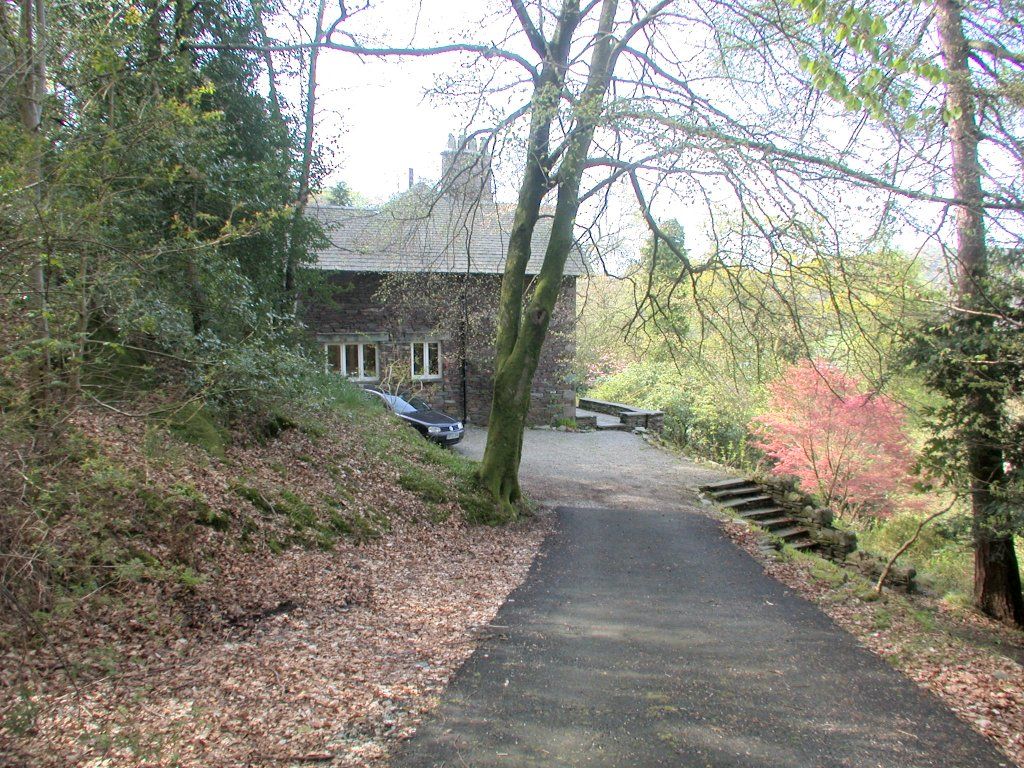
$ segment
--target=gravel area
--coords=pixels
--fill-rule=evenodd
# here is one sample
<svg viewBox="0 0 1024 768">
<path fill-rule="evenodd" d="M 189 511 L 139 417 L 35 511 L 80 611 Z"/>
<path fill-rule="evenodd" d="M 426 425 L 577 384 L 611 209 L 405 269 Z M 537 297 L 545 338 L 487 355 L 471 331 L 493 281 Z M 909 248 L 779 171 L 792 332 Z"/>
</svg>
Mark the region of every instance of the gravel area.
<svg viewBox="0 0 1024 768">
<path fill-rule="evenodd" d="M 719 468 L 700 464 L 651 445 L 638 435 L 620 431 L 567 432 L 545 429 L 530 429 L 525 432 L 520 478 L 525 491 L 535 500 L 549 507 L 566 506 L 612 509 L 644 507 L 670 509 L 700 503 L 692 489 L 696 486 L 731 476 Z M 476 459 L 482 458 L 487 432 L 479 428 L 469 428 L 457 451 Z"/>
</svg>

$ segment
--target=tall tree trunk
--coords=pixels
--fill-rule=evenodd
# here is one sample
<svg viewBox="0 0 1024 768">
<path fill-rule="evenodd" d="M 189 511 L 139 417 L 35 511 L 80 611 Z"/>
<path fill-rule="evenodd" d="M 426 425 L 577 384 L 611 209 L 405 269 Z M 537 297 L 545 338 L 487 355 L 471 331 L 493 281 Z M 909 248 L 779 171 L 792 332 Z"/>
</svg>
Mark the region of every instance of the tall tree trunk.
<svg viewBox="0 0 1024 768">
<path fill-rule="evenodd" d="M 571 37 L 579 21 L 579 3 L 568 1 L 562 7 L 558 28 L 552 41 L 544 45 L 545 65 L 535 86 L 526 169 L 510 237 L 499 307 L 495 379 L 485 452 L 480 470 L 480 481 L 491 493 L 505 517 L 513 517 L 521 494 L 518 477 L 524 429 L 530 402 L 530 390 L 561 284 L 566 261 L 574 243 L 573 231 L 579 203 L 579 191 L 586 160 L 609 84 L 614 60 L 615 42 L 611 35 L 617 6 L 616 0 L 604 0 L 592 55 L 588 81 L 573 113 L 575 126 L 570 132 L 554 183 L 558 190 L 550 237 L 540 272 L 527 306 L 523 309 L 525 277 L 532 239 L 549 173 L 549 139 L 554 112 L 550 107 L 552 86 L 561 88 Z M 537 40 L 535 50 L 543 45 Z"/>
<path fill-rule="evenodd" d="M 956 214 L 956 288 L 958 309 L 968 312 L 986 309 L 983 282 L 988 272 L 976 106 L 968 60 L 969 48 L 963 29 L 962 7 L 959 0 L 935 0 L 938 34 L 944 63 L 950 75 L 946 95 L 946 107 L 951 144 L 954 197 L 962 202 Z M 974 387 L 965 404 L 968 417 L 964 435 L 970 483 L 975 556 L 974 603 L 980 610 L 1000 620 L 1024 625 L 1024 610 L 1019 569 L 1013 545 L 1013 536 L 999 512 L 996 492 L 1003 482 L 1003 453 L 997 438 L 1004 404 L 990 389 Z M 993 320 L 986 312 L 967 318 L 977 333 L 994 333 Z"/>
<path fill-rule="evenodd" d="M 321 41 L 324 31 L 323 27 L 325 8 L 325 0 L 319 0 L 317 11 L 313 41 L 314 45 L 310 48 L 304 109 L 304 131 L 300 173 L 285 266 L 284 283 L 285 301 L 289 303 L 292 311 L 296 309 L 296 275 L 302 254 L 300 231 L 302 226 L 302 221 L 309 199 L 315 129 L 317 79 L 317 68 Z"/>
<path fill-rule="evenodd" d="M 271 49 L 271 42 L 266 30 L 263 18 L 263 3 L 259 0 L 254 0 L 251 5 L 253 16 L 254 25 L 259 36 L 262 57 L 267 68 L 268 86 L 272 116 L 277 124 L 284 126 L 283 108 L 278 85 L 278 77 Z"/>
<path fill-rule="evenodd" d="M 187 298 L 194 336 L 198 337 L 206 327 L 207 301 L 203 283 L 201 265 L 197 263 L 196 255 L 202 251 L 186 249 L 184 253 L 185 276 L 187 283 Z M 188 67 L 190 73 L 195 74 L 197 67 L 194 53 L 189 46 L 195 32 L 195 4 L 188 0 L 174 0 L 173 33 L 173 49 L 178 60 Z M 188 222 L 193 234 L 198 229 L 199 199 L 201 186 L 203 182 L 202 174 L 197 168 L 191 175 L 189 192 L 191 196 Z"/>
<path fill-rule="evenodd" d="M 43 105 L 46 93 L 46 0 L 20 0 L 19 58 L 17 62 L 20 77 L 19 90 L 19 110 L 22 129 L 25 135 L 28 153 L 25 169 L 25 186 L 30 197 L 28 206 L 30 215 L 38 219 L 36 228 L 39 233 L 38 249 L 32 255 L 28 270 L 28 291 L 35 313 L 36 330 L 41 349 L 38 365 L 38 395 L 45 401 L 49 390 L 51 363 L 48 343 L 50 332 L 48 317 L 47 274 L 47 250 L 42 238 L 43 220 L 43 144 L 42 129 Z"/>
</svg>

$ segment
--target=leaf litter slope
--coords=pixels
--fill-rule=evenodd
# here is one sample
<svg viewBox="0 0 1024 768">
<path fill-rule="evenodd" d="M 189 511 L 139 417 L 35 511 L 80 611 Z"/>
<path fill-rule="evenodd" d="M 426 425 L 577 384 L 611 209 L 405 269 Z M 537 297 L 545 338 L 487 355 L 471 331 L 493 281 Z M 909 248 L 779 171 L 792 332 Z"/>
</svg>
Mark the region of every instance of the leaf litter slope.
<svg viewBox="0 0 1024 768">
<path fill-rule="evenodd" d="M 354 766 L 379 763 L 393 742 L 407 734 L 474 646 L 478 628 L 489 622 L 510 590 L 522 580 L 544 535 L 544 523 L 533 521 L 501 529 L 466 524 L 456 505 L 399 483 L 423 449 L 375 423 L 371 430 L 339 418 L 320 436 L 292 429 L 264 444 L 228 448 L 223 462 L 178 444 L 176 461 L 153 462 L 138 448 L 148 440 L 144 424 L 108 414 L 77 415 L 75 427 L 109 459 L 159 489 L 187 482 L 206 507 L 223 518 L 225 528 L 183 523 L 197 573 L 186 583 L 129 582 L 75 603 L 69 614 L 46 619 L 47 642 L 4 643 L 0 763 L 30 766 L 231 766 L 314 760 Z M 317 501 L 333 494 L 349 530 L 326 544 L 319 536 L 326 525 Z M 182 538 L 151 539 L 146 543 L 157 555 L 162 546 L 183 546 Z M 451 475 L 420 465 L 419 474 L 433 472 L 456 496 Z M 299 522 L 313 539 L 297 541 Z M 65 672 L 68 664 L 75 669 L 75 684 Z"/>
</svg>

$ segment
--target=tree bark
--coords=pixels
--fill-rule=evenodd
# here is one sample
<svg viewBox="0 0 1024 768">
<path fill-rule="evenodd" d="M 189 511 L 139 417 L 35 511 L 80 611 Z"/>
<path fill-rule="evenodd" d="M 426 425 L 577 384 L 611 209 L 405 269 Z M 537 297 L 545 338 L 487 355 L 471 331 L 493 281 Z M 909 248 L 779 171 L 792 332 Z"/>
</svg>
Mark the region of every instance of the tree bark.
<svg viewBox="0 0 1024 768">
<path fill-rule="evenodd" d="M 300 234 L 303 216 L 309 200 L 315 129 L 317 70 L 321 39 L 324 33 L 323 26 L 325 7 L 325 0 L 318 0 L 313 46 L 309 52 L 309 61 L 304 109 L 304 132 L 300 174 L 289 239 L 284 278 L 284 297 L 293 312 L 296 308 L 296 275 L 302 253 Z"/>
<path fill-rule="evenodd" d="M 496 370 L 486 449 L 480 471 L 480 482 L 491 492 L 503 516 L 513 518 L 521 495 L 518 478 L 523 434 L 530 402 L 530 389 L 562 280 L 565 264 L 574 243 L 573 233 L 584 167 L 609 84 L 615 56 L 615 42 L 611 35 L 617 6 L 616 0 L 604 0 L 594 44 L 588 81 L 573 110 L 574 127 L 565 140 L 565 150 L 553 183 L 558 191 L 551 232 L 541 269 L 528 304 L 523 308 L 526 267 L 530 257 L 530 244 L 550 172 L 549 137 L 556 111 L 552 106 L 552 89 L 561 93 L 571 38 L 579 21 L 579 3 L 565 0 L 553 40 L 542 41 L 522 10 L 520 17 L 535 49 L 545 54 L 545 64 L 535 84 L 526 170 L 522 183 L 507 254 L 498 315 Z"/>
<path fill-rule="evenodd" d="M 19 110 L 22 129 L 25 135 L 28 153 L 25 172 L 31 216 L 42 217 L 43 191 L 44 182 L 42 132 L 43 104 L 46 93 L 46 0 L 20 0 L 20 16 L 18 66 L 20 79 L 19 88 Z M 41 349 L 38 364 L 38 395 L 45 402 L 49 390 L 51 363 L 48 343 L 50 335 L 47 289 L 47 251 L 41 240 L 36 253 L 32 255 L 28 270 L 28 291 L 35 313 L 36 332 Z M 41 231 L 43 222 L 36 228 Z"/>
<path fill-rule="evenodd" d="M 954 198 L 962 202 L 956 213 L 956 284 L 957 306 L 968 312 L 986 309 L 983 282 L 988 273 L 976 104 L 969 65 L 970 48 L 964 33 L 962 6 L 958 0 L 935 0 L 937 27 L 942 56 L 949 75 L 946 91 L 946 108 L 951 145 Z M 997 439 L 1004 405 L 990 389 L 975 386 L 964 404 L 967 415 L 964 435 L 973 523 L 974 551 L 974 604 L 982 611 L 1000 620 L 1024 626 L 1024 601 L 1012 533 L 1000 518 L 997 491 L 1004 481 L 1002 449 Z M 995 333 L 990 313 L 981 312 L 968 318 L 976 333 Z"/>
</svg>

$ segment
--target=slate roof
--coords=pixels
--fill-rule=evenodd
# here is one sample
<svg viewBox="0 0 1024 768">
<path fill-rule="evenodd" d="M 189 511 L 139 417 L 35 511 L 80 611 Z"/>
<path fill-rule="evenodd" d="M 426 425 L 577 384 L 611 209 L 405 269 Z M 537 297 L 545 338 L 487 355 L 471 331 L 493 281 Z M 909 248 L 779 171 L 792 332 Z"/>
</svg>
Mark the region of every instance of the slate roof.
<svg viewBox="0 0 1024 768">
<path fill-rule="evenodd" d="M 417 188 L 380 209 L 344 207 L 313 203 L 306 210 L 322 224 L 329 244 L 316 255 L 319 269 L 366 272 L 438 272 L 464 273 L 468 271 L 475 274 L 499 274 L 503 272 L 514 206 L 478 199 L 468 202 L 456 196 L 437 198 L 426 190 Z M 551 217 L 542 215 L 535 229 L 527 274 L 538 274 L 551 228 Z M 575 247 L 567 260 L 565 275 L 579 275 L 587 273 L 581 251 Z"/>
</svg>

